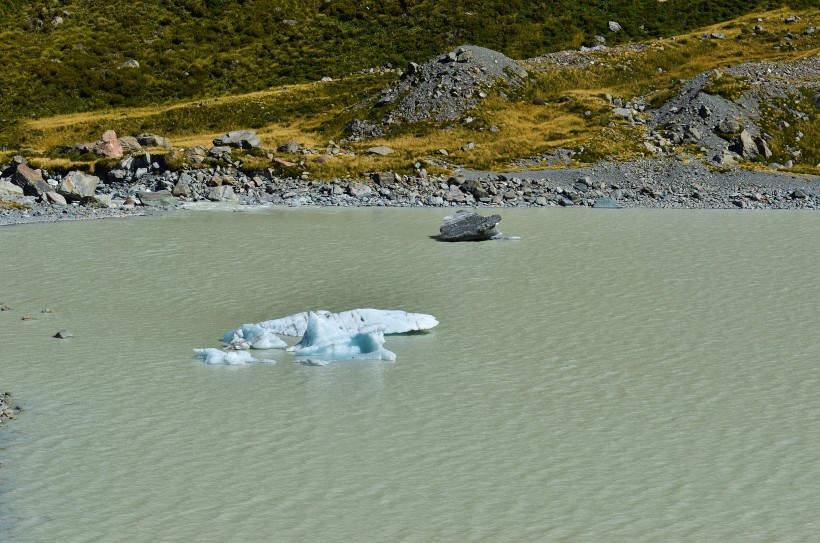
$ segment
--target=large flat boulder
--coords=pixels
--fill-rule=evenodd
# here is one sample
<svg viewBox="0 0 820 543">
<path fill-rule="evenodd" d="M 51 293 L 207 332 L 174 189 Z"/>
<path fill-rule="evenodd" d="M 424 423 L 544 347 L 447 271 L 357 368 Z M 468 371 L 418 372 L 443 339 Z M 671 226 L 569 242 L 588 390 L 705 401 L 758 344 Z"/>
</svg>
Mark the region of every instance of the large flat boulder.
<svg viewBox="0 0 820 543">
<path fill-rule="evenodd" d="M 249 149 L 259 147 L 262 145 L 254 130 L 237 130 L 225 134 L 214 139 L 213 143 L 215 147 L 221 147 L 225 146 L 229 147 Z"/>
<path fill-rule="evenodd" d="M 500 215 L 493 215 L 486 217 L 467 211 L 460 211 L 453 215 L 445 217 L 443 223 L 440 228 L 440 234 L 439 238 L 443 241 L 478 241 L 491 239 L 499 233 L 496 227 L 501 219 Z"/>
</svg>

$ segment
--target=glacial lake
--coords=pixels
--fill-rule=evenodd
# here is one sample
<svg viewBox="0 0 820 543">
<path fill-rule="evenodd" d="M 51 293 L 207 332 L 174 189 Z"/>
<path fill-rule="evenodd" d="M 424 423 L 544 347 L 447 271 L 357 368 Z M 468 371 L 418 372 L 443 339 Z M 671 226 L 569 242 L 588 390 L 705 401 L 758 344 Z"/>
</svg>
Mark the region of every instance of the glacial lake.
<svg viewBox="0 0 820 543">
<path fill-rule="evenodd" d="M 245 212 L 189 211 L 143 218 L 0 227 L 0 302 L 15 310 L 0 312 L 0 383 L 26 411 L 0 433 L 0 540 L 11 542 L 426 542 L 430 541 L 785 542 L 814 541 L 820 531 L 820 213 L 788 212 L 549 209 L 501 209 L 503 233 L 522 237 L 519 241 L 449 244 L 434 240 L 446 209 L 385 209 L 275 208 Z M 427 333 L 388 337 L 385 346 L 397 354 L 395 362 L 349 361 L 308 368 L 283 351 L 266 352 L 276 365 L 210 366 L 193 359 L 192 348 L 215 347 L 228 329 L 310 309 L 347 310 L 361 306 L 435 314 L 441 325 Z M 75 334 L 68 341 L 51 338 L 61 328 Z"/>
</svg>

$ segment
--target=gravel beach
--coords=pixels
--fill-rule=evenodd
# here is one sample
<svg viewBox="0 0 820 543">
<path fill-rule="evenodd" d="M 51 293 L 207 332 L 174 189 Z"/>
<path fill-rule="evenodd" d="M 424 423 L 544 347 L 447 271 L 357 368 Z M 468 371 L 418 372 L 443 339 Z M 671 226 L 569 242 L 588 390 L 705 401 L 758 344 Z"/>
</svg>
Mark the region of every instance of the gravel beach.
<svg viewBox="0 0 820 543">
<path fill-rule="evenodd" d="M 91 206 L 76 202 L 64 204 L 48 203 L 34 197 L 22 197 L 17 200 L 26 208 L 0 209 L 0 226 L 44 222 L 133 217 L 172 211 L 197 202 L 228 202 L 253 206 L 266 205 L 356 207 L 455 207 L 478 208 L 541 207 L 602 207 L 710 209 L 769 209 L 820 210 L 820 177 L 776 172 L 735 170 L 721 171 L 708 167 L 695 159 L 663 158 L 622 163 L 604 162 L 587 167 L 521 171 L 500 173 L 457 169 L 454 176 L 403 176 L 389 172 L 373 174 L 366 180 L 314 180 L 279 178 L 265 172 L 252 176 L 236 171 L 208 170 L 150 173 L 135 183 L 100 183 L 96 193 L 106 196 L 107 206 Z"/>
</svg>

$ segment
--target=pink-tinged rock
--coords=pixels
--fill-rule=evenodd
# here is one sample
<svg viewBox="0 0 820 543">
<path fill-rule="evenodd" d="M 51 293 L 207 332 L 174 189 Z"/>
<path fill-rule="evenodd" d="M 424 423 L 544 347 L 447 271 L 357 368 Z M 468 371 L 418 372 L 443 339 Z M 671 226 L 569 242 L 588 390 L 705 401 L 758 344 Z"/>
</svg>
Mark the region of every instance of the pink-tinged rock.
<svg viewBox="0 0 820 543">
<path fill-rule="evenodd" d="M 32 196 L 39 196 L 46 192 L 49 192 L 53 190 L 49 184 L 44 180 L 40 171 L 31 168 L 25 164 L 20 163 L 16 166 L 14 174 L 12 176 L 12 182 L 23 189 L 25 195 Z"/>
<path fill-rule="evenodd" d="M 52 191 L 42 193 L 41 200 L 45 203 L 50 203 L 50 204 L 63 206 L 67 205 L 67 200 L 59 193 Z"/>
<path fill-rule="evenodd" d="M 107 158 L 119 158 L 123 156 L 123 148 L 116 134 L 113 130 L 107 130 L 93 145 L 93 151 L 96 155 Z"/>
</svg>

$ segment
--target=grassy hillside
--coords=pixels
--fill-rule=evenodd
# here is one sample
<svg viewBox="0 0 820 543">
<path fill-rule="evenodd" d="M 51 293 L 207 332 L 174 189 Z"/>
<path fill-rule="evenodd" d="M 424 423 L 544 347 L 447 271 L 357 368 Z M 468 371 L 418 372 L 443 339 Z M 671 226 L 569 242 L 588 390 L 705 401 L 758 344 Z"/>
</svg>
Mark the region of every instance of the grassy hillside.
<svg viewBox="0 0 820 543">
<path fill-rule="evenodd" d="M 314 178 L 359 177 L 371 171 L 390 170 L 410 174 L 416 161 L 431 163 L 440 159 L 439 148 L 449 151 L 449 163 L 484 169 L 506 170 L 516 158 L 540 155 L 561 147 L 575 149 L 575 162 L 591 162 L 609 156 L 624 160 L 645 153 L 643 125 L 634 125 L 614 116 L 606 94 L 628 101 L 638 97 L 657 107 L 676 94 L 682 82 L 708 70 L 759 60 L 790 62 L 820 54 L 820 33 L 803 34 L 801 29 L 820 25 L 820 8 L 805 10 L 784 9 L 754 13 L 669 38 L 649 41 L 639 47 L 612 47 L 583 55 L 584 63 L 560 66 L 536 59 L 524 64 L 531 74 L 525 87 L 506 97 L 494 93 L 471 113 L 472 124 L 421 123 L 393 129 L 384 137 L 344 146 L 356 155 L 326 151 L 330 141 L 344 138 L 343 127 L 351 118 L 366 116 L 366 110 L 356 107 L 379 95 L 379 90 L 398 77 L 395 71 L 374 71 L 322 82 L 317 81 L 273 86 L 258 91 L 192 99 L 170 99 L 113 107 L 108 103 L 93 111 L 85 102 L 73 112 L 52 115 L 28 116 L 3 126 L 3 133 L 14 146 L 0 156 L 0 164 L 22 151 L 33 165 L 50 168 L 95 168 L 94 161 L 61 153 L 63 145 L 94 141 L 104 130 L 113 129 L 121 136 L 150 132 L 167 136 L 175 147 L 208 146 L 215 135 L 239 128 L 255 128 L 266 151 L 244 158 L 247 169 L 273 167 L 271 156 L 293 161 L 294 156 L 275 152 L 277 145 L 295 140 L 317 152 L 301 157 Z M 797 98 L 802 104 L 783 104 L 767 113 L 766 131 L 774 136 L 775 159 L 784 162 L 792 157 L 784 154 L 791 144 L 802 148 L 802 156 L 795 160 L 795 171 L 817 172 L 820 159 L 820 109 L 813 105 L 813 93 Z M 367 147 L 381 144 L 390 146 L 397 152 L 384 158 L 365 154 Z M 714 91 L 725 94 L 749 88 L 745 81 L 729 80 L 737 89 L 716 83 Z M 779 117 L 777 112 L 799 110 L 811 113 L 808 119 Z M 785 18 L 795 13 L 802 18 L 798 25 L 786 23 Z M 167 157 L 169 164 L 180 164 L 180 155 Z M 703 38 L 710 33 L 721 33 L 726 39 Z M 691 146 L 680 150 L 696 155 L 701 151 Z M 786 43 L 783 37 L 792 32 L 797 34 Z M 788 121 L 789 129 L 781 129 L 781 120 Z M 761 24 L 764 31 L 751 30 Z"/>
<path fill-rule="evenodd" d="M 449 2 L 430 0 L 384 0 L 368 4 L 351 0 L 148 0 L 137 2 L 121 0 L 6 0 L 0 4 L 0 80 L 4 82 L 0 108 L 0 145 L 16 145 L 7 128 L 20 119 L 114 107 L 141 106 L 262 90 L 277 85 L 319 80 L 323 76 L 339 77 L 367 68 L 389 64 L 402 66 L 409 60 L 420 62 L 457 45 L 469 43 L 492 48 L 519 59 L 596 42 L 595 35 L 605 36 L 609 44 L 673 35 L 747 13 L 785 3 L 794 8 L 813 5 L 817 0 L 766 1 L 762 0 L 560 0 L 552 2 L 531 2 L 520 0 L 464 0 Z M 618 21 L 624 30 L 611 33 L 606 22 Z M 138 61 L 139 68 L 120 68 L 128 60 Z"/>
<path fill-rule="evenodd" d="M 796 28 L 784 22 L 786 16 L 797 12 L 802 18 L 801 27 L 820 24 L 820 10 L 784 10 L 756 13 L 671 38 L 650 41 L 645 48 L 612 48 L 584 55 L 589 65 L 560 67 L 535 61 L 525 64 L 530 73 L 529 83 L 513 97 L 490 96 L 479 109 L 469 113 L 476 120 L 468 125 L 422 123 L 391 131 L 387 136 L 350 145 L 356 156 L 317 154 L 305 158 L 307 167 L 318 177 L 341 176 L 357 177 L 374 170 L 412 171 L 414 161 L 436 158 L 438 149 L 448 149 L 451 162 L 478 168 L 505 169 L 517 158 L 536 155 L 561 147 L 583 150 L 575 160 L 592 161 L 609 155 L 626 159 L 644 152 L 641 125 L 635 126 L 613 116 L 606 94 L 628 100 L 640 96 L 657 107 L 676 93 L 681 81 L 708 70 L 756 60 L 791 61 L 820 53 L 820 33 L 794 38 L 791 47 L 780 47 L 784 34 Z M 110 127 L 122 136 L 150 132 L 168 136 L 176 148 L 210 144 L 214 136 L 238 128 L 254 128 L 269 151 L 290 140 L 321 151 L 330 140 L 339 141 L 345 122 L 364 113 L 353 106 L 379 94 L 379 90 L 397 77 L 394 71 L 354 75 L 329 82 L 315 82 L 281 86 L 250 93 L 145 106 L 112 108 L 21 120 L 15 131 L 6 130 L 37 164 L 49 167 L 67 167 L 72 161 L 58 151 L 63 145 L 92 141 Z M 792 132 L 802 131 L 803 156 L 797 162 L 799 168 L 813 168 L 820 160 L 820 125 L 816 114 L 807 120 L 787 119 Z M 772 116 L 767 130 L 778 139 L 774 149 L 785 150 L 787 146 L 777 117 Z M 397 151 L 388 157 L 363 156 L 367 146 L 385 144 Z M 248 167 L 270 167 L 271 161 L 264 156 L 248 158 Z M 703 33 L 722 33 L 726 39 L 703 39 Z M 767 29 L 761 32 L 750 31 L 758 23 Z M 802 109 L 812 112 L 811 99 Z M 474 149 L 460 149 L 471 141 Z M 784 161 L 790 157 L 774 157 Z"/>
</svg>

